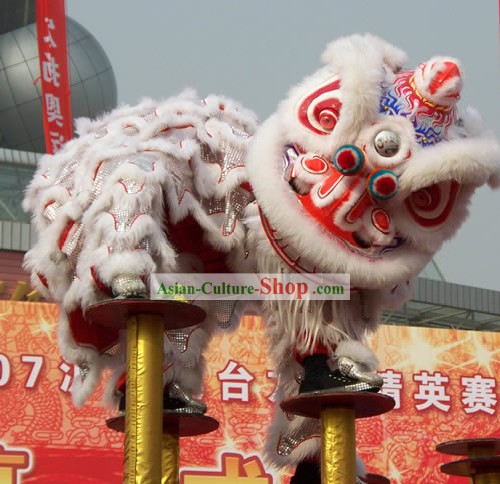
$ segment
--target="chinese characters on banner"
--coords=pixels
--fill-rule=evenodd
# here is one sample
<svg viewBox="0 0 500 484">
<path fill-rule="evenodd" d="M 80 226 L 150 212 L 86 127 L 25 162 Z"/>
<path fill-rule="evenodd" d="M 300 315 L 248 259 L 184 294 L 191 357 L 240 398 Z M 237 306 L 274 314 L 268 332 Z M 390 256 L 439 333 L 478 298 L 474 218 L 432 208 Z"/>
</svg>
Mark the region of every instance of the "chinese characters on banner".
<svg viewBox="0 0 500 484">
<path fill-rule="evenodd" d="M 440 473 L 439 466 L 450 459 L 435 451 L 436 444 L 459 438 L 497 436 L 500 430 L 498 415 L 499 334 L 463 331 L 383 326 L 370 342 L 379 358 L 384 383 L 383 392 L 395 399 L 396 409 L 384 415 L 357 421 L 357 448 L 369 471 L 389 476 L 393 484 L 403 484 L 415 482 L 460 483 Z M 123 475 L 123 435 L 107 429 L 104 421 L 117 413 L 100 406 L 101 388 L 83 408 L 74 408 L 69 393 L 72 383 L 81 377 L 79 370 L 61 359 L 56 348 L 58 307 L 53 304 L 0 301 L 0 460 L 11 462 L 10 467 L 0 471 L 0 482 L 13 483 L 29 482 L 38 483 L 69 482 L 76 484 L 92 482 L 121 483 Z M 266 339 L 261 318 L 244 317 L 237 332 L 223 333 L 212 341 L 206 355 L 207 365 L 203 399 L 208 405 L 208 414 L 219 421 L 220 429 L 207 435 L 181 439 L 180 470 L 181 484 L 229 484 L 237 481 L 246 484 L 288 484 L 291 469 L 280 471 L 267 466 L 262 450 L 274 409 L 277 381 L 265 349 Z"/>
<path fill-rule="evenodd" d="M 491 415 L 495 414 L 497 402 L 495 378 L 476 374 L 471 377 L 460 376 L 460 397 L 457 403 L 466 414 L 481 412 Z M 445 412 L 449 412 L 451 407 L 451 397 L 447 392 L 446 388 L 449 382 L 449 377 L 439 372 L 429 374 L 426 370 L 413 375 L 413 381 L 417 383 L 418 392 L 409 396 L 413 398 L 415 409 L 419 411 L 432 408 Z M 403 374 L 389 369 L 380 373 L 384 380 L 384 384 L 381 392 L 393 398 L 396 402 L 394 410 L 401 409 L 401 394 L 405 391 L 403 385 Z"/>
<path fill-rule="evenodd" d="M 66 34 L 66 22 L 64 4 L 64 0 L 36 0 L 36 17 L 42 93 L 43 119 L 46 151 L 52 154 L 59 150 L 63 144 L 72 138 L 72 124 L 71 101 Z"/>
</svg>

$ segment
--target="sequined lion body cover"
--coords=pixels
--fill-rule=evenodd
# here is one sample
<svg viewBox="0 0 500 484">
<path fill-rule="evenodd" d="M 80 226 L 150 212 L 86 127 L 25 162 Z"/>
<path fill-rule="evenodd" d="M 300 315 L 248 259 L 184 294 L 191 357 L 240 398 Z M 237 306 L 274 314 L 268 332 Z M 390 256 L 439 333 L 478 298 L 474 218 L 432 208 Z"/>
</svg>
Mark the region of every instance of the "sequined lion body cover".
<svg viewBox="0 0 500 484">
<path fill-rule="evenodd" d="M 457 103 L 462 85 L 459 62 L 438 56 L 410 71 L 399 71 L 405 60 L 404 52 L 378 38 L 368 35 L 340 39 L 329 45 L 322 56 L 324 66 L 292 89 L 273 115 L 258 128 L 254 115 L 229 99 L 213 96 L 200 101 L 190 90 L 160 103 L 148 100 L 135 107 L 122 107 L 96 121 L 78 120 L 78 137 L 53 156 L 44 156 L 27 193 L 24 207 L 32 213 L 40 240 L 25 257 L 35 285 L 55 298 L 63 307 L 59 332 L 62 355 L 82 368 L 82 377 L 73 388 L 74 402 L 82 404 L 98 383 L 103 367 L 116 369 L 108 386 L 110 396 L 124 365 L 124 347 L 115 331 L 98 331 L 86 323 L 83 310 L 103 298 L 147 295 L 149 275 L 154 272 L 305 272 L 350 273 L 352 288 L 351 301 L 269 301 L 262 305 L 272 353 L 280 379 L 279 392 L 281 399 L 298 391 L 302 368 L 293 355 L 312 353 L 319 346 L 326 348 L 333 369 L 339 356 L 347 356 L 372 372 L 377 360 L 364 343 L 365 334 L 376 329 L 382 309 L 404 303 L 411 295 L 411 279 L 421 271 L 446 239 L 452 237 L 467 215 L 467 205 L 475 189 L 484 184 L 498 185 L 500 150 L 495 138 L 483 129 L 475 111 L 458 112 Z M 239 305 L 207 303 L 207 320 L 202 326 L 165 333 L 165 383 L 178 382 L 188 393 L 200 392 L 204 348 L 217 327 L 231 327 L 238 319 Z M 318 454 L 320 433 L 316 423 L 277 412 L 269 434 L 268 453 L 274 465 L 289 465 Z"/>
</svg>

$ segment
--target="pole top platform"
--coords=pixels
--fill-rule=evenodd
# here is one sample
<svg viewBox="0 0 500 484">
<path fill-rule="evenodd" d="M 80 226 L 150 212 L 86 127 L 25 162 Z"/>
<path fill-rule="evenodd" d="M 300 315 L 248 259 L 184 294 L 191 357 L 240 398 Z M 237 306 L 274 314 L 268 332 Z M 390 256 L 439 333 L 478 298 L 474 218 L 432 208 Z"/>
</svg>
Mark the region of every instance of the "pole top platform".
<svg viewBox="0 0 500 484">
<path fill-rule="evenodd" d="M 280 404 L 281 408 L 284 412 L 304 417 L 315 418 L 320 418 L 322 411 L 329 409 L 353 409 L 356 418 L 363 418 L 375 416 L 385 413 L 393 409 L 395 405 L 394 399 L 386 395 L 380 393 L 364 392 L 331 392 L 329 393 L 315 393 L 299 395 L 285 400 Z"/>
<path fill-rule="evenodd" d="M 163 412 L 163 433 L 180 437 L 188 437 L 206 434 L 214 431 L 219 428 L 219 422 L 212 417 L 200 414 L 184 413 L 169 413 Z M 118 416 L 106 420 L 107 427 L 118 432 L 125 432 L 125 416 Z"/>
<path fill-rule="evenodd" d="M 113 299 L 100 302 L 87 308 L 84 316 L 93 324 L 114 329 L 126 329 L 129 318 L 141 315 L 152 315 L 162 317 L 165 330 L 174 330 L 192 326 L 200 323 L 206 318 L 206 313 L 201 307 L 188 303 L 174 300 L 170 301 L 164 301 L 144 299 Z"/>
<path fill-rule="evenodd" d="M 473 438 L 469 439 L 462 439 L 441 443 L 436 446 L 436 451 L 444 454 L 466 456 L 476 454 L 479 452 L 485 455 L 487 454 L 492 456 L 500 453 L 500 438 Z"/>
</svg>

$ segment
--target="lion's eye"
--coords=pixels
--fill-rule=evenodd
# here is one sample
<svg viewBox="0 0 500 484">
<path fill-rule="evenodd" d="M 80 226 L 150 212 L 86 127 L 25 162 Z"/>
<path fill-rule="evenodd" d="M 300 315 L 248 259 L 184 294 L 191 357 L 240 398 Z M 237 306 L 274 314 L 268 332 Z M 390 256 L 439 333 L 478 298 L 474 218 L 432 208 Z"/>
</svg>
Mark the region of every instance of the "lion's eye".
<svg viewBox="0 0 500 484">
<path fill-rule="evenodd" d="M 320 112 L 319 118 L 319 122 L 322 128 L 323 128 L 328 131 L 332 131 L 335 126 L 337 122 L 337 116 L 335 112 L 329 109 L 325 109 Z"/>
<path fill-rule="evenodd" d="M 374 141 L 374 145 L 375 149 L 381 156 L 386 157 L 391 157 L 395 156 L 398 152 L 400 148 L 401 142 L 400 136 L 396 133 L 392 131 L 388 130 L 382 130 L 375 136 Z"/>
</svg>

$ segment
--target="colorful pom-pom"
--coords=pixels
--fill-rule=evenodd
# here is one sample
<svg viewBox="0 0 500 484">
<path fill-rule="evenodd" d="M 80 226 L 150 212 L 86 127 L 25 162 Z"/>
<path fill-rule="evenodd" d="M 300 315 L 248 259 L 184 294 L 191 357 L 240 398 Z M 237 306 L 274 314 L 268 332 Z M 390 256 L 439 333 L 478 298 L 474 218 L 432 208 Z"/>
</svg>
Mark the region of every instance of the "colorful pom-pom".
<svg viewBox="0 0 500 484">
<path fill-rule="evenodd" d="M 393 198 L 396 194 L 398 190 L 398 177 L 393 171 L 385 169 L 372 171 L 367 180 L 368 191 L 373 198 L 379 200 L 387 200 Z"/>
<path fill-rule="evenodd" d="M 354 145 L 344 145 L 338 148 L 333 157 L 333 163 L 338 172 L 344 175 L 350 176 L 359 172 L 363 166 L 365 157 L 363 151 Z"/>
</svg>

